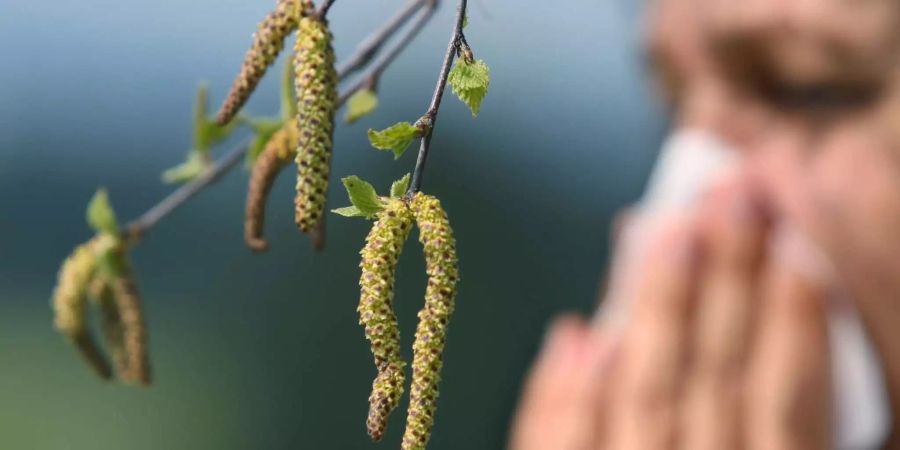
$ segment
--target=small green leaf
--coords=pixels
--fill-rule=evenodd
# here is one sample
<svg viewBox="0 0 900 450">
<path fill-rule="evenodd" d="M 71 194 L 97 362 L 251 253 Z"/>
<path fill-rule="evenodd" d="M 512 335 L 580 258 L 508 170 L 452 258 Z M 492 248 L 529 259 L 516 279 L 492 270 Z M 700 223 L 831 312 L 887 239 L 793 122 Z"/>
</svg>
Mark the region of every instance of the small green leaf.
<svg viewBox="0 0 900 450">
<path fill-rule="evenodd" d="M 243 121 L 236 118 L 227 124 L 220 126 L 216 123 L 214 119 L 207 114 L 208 106 L 208 86 L 203 82 L 198 88 L 195 100 L 193 115 L 193 149 L 203 153 L 208 153 L 212 146 L 228 137 L 232 133 L 236 126 Z"/>
<path fill-rule="evenodd" d="M 122 273 L 123 269 L 121 259 L 118 253 L 114 247 L 114 242 L 112 241 L 107 245 L 101 246 L 97 251 L 96 257 L 99 268 L 102 272 L 109 276 L 117 276 Z"/>
<path fill-rule="evenodd" d="M 254 119 L 250 118 L 248 122 L 254 131 L 255 135 L 248 149 L 246 156 L 246 164 L 248 168 L 253 166 L 256 160 L 270 140 L 273 135 L 283 127 L 284 121 L 280 119 Z"/>
<path fill-rule="evenodd" d="M 465 14 L 464 19 L 463 17 L 462 28 L 465 29 L 468 25 L 469 23 L 468 14 Z"/>
<path fill-rule="evenodd" d="M 101 187 L 95 194 L 89 203 L 86 216 L 88 224 L 98 233 L 106 233 L 118 235 L 118 227 L 114 212 L 110 204 L 106 190 Z"/>
<path fill-rule="evenodd" d="M 239 120 L 236 118 L 224 126 L 217 125 L 213 120 L 209 120 L 207 126 L 209 127 L 208 136 L 208 144 L 211 146 L 229 137 L 234 130 L 243 120 Z"/>
<path fill-rule="evenodd" d="M 369 114 L 377 108 L 378 104 L 378 98 L 374 91 L 370 89 L 362 89 L 353 94 L 348 100 L 348 108 L 344 118 L 346 123 L 352 123 Z"/>
<path fill-rule="evenodd" d="M 211 144 L 211 128 L 207 112 L 208 108 L 208 84 L 204 82 L 198 86 L 193 109 L 193 148 L 199 150 L 204 151 L 208 150 Z"/>
<path fill-rule="evenodd" d="M 360 213 L 366 217 L 371 217 L 384 208 L 383 204 L 372 185 L 356 176 L 351 176 L 341 179 L 347 191 L 352 205 L 358 209 Z"/>
<path fill-rule="evenodd" d="M 398 198 L 402 197 L 408 189 L 410 181 L 410 175 L 408 172 L 404 177 L 394 182 L 391 187 L 391 197 Z"/>
<path fill-rule="evenodd" d="M 346 217 L 366 217 L 366 215 L 355 206 L 349 206 L 347 207 L 339 208 L 332 210 L 332 212 L 340 215 Z"/>
<path fill-rule="evenodd" d="M 381 131 L 376 131 L 372 129 L 368 129 L 368 137 L 372 146 L 382 150 L 392 150 L 396 159 L 398 159 L 406 150 L 415 138 L 421 137 L 423 133 L 422 129 L 408 122 L 401 122 Z"/>
<path fill-rule="evenodd" d="M 211 164 L 208 158 L 196 151 L 191 151 L 186 160 L 182 163 L 166 170 L 162 173 L 162 178 L 165 183 L 170 184 L 184 183 L 190 181 L 204 172 Z"/>
<path fill-rule="evenodd" d="M 487 93 L 490 82 L 488 67 L 482 59 L 471 63 L 466 62 L 464 58 L 459 58 L 455 64 L 449 75 L 448 80 L 452 90 L 470 109 L 473 116 L 477 116 L 480 110 L 481 103 Z"/>
<path fill-rule="evenodd" d="M 281 108 L 281 115 L 284 120 L 289 120 L 293 118 L 297 115 L 297 105 L 294 84 L 294 67 L 292 63 L 294 57 L 289 57 L 284 63 L 283 74 L 281 82 L 281 90 L 280 94 Z"/>
<path fill-rule="evenodd" d="M 203 82 L 198 86 L 193 109 L 193 122 L 195 131 L 203 126 L 204 122 L 207 120 L 208 100 L 208 83 Z"/>
</svg>

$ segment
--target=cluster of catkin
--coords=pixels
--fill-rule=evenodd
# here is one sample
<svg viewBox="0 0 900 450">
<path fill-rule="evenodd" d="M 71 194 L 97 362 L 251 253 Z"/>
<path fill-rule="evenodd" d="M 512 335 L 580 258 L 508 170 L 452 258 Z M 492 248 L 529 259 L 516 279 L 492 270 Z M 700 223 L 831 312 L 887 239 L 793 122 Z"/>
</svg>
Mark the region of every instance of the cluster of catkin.
<svg viewBox="0 0 900 450">
<path fill-rule="evenodd" d="M 255 251 L 264 251 L 269 247 L 263 236 L 266 201 L 277 176 L 284 168 L 294 161 L 299 134 L 296 121 L 288 120 L 282 126 L 270 139 L 254 163 L 250 178 L 246 204 L 244 229 L 245 241 L 248 247 Z"/>
<path fill-rule="evenodd" d="M 452 313 L 458 275 L 455 245 L 448 219 L 437 198 L 417 193 L 406 197 L 387 199 L 385 208 L 379 212 L 362 251 L 361 295 L 358 312 L 373 354 L 377 372 L 369 399 L 367 431 L 375 441 L 383 437 L 389 415 L 398 405 L 404 391 L 405 363 L 401 355 L 399 327 L 393 306 L 394 274 L 401 250 L 414 224 L 419 228 L 420 241 L 424 247 L 429 281 L 415 336 L 407 427 L 402 442 L 403 450 L 423 450 L 428 442 L 434 419 L 447 324 Z M 293 160 L 297 168 L 295 222 L 299 229 L 321 242 L 333 144 L 334 118 L 338 102 L 334 52 L 327 22 L 316 14 L 310 0 L 279 0 L 275 9 L 261 24 L 239 74 L 217 117 L 220 124 L 232 120 L 282 49 L 287 35 L 296 30 L 293 65 L 297 115 L 271 137 L 252 169 L 245 212 L 245 241 L 252 250 L 261 251 L 267 248 L 263 233 L 266 200 L 278 174 Z"/>
<path fill-rule="evenodd" d="M 436 198 L 417 192 L 408 198 L 389 199 L 386 207 L 379 212 L 362 251 L 360 287 L 361 293 L 358 312 L 373 354 L 377 372 L 370 397 L 367 430 L 372 439 L 380 440 L 385 430 L 389 414 L 398 404 L 403 392 L 405 363 L 400 354 L 399 327 L 393 306 L 393 290 L 396 265 L 404 243 L 414 223 L 419 228 L 419 239 L 424 249 L 428 279 L 424 306 L 418 314 L 419 320 L 413 347 L 412 379 L 406 429 L 402 442 L 402 450 L 420 450 L 426 447 L 434 421 L 442 361 L 442 356 L 449 319 L 453 311 L 458 272 L 454 238 L 447 216 Z"/>
<path fill-rule="evenodd" d="M 55 327 L 73 343 L 91 367 L 104 379 L 112 378 L 113 370 L 119 379 L 128 383 L 147 385 L 151 384 L 151 371 L 148 353 L 147 335 L 139 295 L 125 246 L 120 239 L 107 235 L 99 235 L 75 250 L 64 262 L 58 274 L 58 281 L 52 299 L 55 315 Z M 100 323 L 105 342 L 113 362 L 112 368 L 97 343 L 87 328 L 87 304 L 89 297 L 98 308 L 101 315 Z"/>
<path fill-rule="evenodd" d="M 310 14 L 312 10 L 312 4 L 310 0 L 278 0 L 275 10 L 268 14 L 258 25 L 258 30 L 253 36 L 253 42 L 246 54 L 238 75 L 235 79 L 230 90 L 216 116 L 216 120 L 219 125 L 223 125 L 233 120 L 265 74 L 267 70 L 276 60 L 283 48 L 285 38 L 298 28 L 300 17 Z"/>
<path fill-rule="evenodd" d="M 335 113 L 337 102 L 337 75 L 334 67 L 335 57 L 331 44 L 332 36 L 324 20 L 305 16 L 301 21 L 296 40 L 294 61 L 295 75 L 294 81 L 298 108 L 297 125 L 299 132 L 296 157 L 297 175 L 295 206 L 295 222 L 303 233 L 317 233 L 322 224 L 329 178 Z"/>
<path fill-rule="evenodd" d="M 245 239 L 248 246 L 255 251 L 265 250 L 268 246 L 262 236 L 266 199 L 276 176 L 292 159 L 297 165 L 295 208 L 295 222 L 300 230 L 311 235 L 317 248 L 322 246 L 325 207 L 330 169 L 335 112 L 337 105 L 337 75 L 334 67 L 335 57 L 331 42 L 332 37 L 325 19 L 316 15 L 311 0 L 278 0 L 275 9 L 261 23 L 232 88 L 217 115 L 217 121 L 221 124 L 231 121 L 249 97 L 267 70 L 275 61 L 283 49 L 285 37 L 296 30 L 293 65 L 297 115 L 272 138 L 256 163 L 250 179 L 245 218 Z"/>
</svg>

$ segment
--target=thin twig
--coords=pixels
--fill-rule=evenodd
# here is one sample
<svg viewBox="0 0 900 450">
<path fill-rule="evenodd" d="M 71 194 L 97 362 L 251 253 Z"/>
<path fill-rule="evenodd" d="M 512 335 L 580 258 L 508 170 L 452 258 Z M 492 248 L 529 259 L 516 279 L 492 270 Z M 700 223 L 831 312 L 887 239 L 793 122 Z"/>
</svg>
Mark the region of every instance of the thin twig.
<svg viewBox="0 0 900 450">
<path fill-rule="evenodd" d="M 431 4 L 432 8 L 436 6 L 437 0 L 411 0 L 379 29 L 373 33 L 363 41 L 359 45 L 352 55 L 343 63 L 338 67 L 338 79 L 342 80 L 347 76 L 360 69 L 370 62 L 380 49 L 407 21 L 420 7 L 427 4 Z"/>
<path fill-rule="evenodd" d="M 128 237 L 132 239 L 139 238 L 166 216 L 195 195 L 216 181 L 240 162 L 248 148 L 248 143 L 243 143 L 230 151 L 198 177 L 180 187 L 128 225 L 126 228 Z"/>
<path fill-rule="evenodd" d="M 202 174 L 174 191 L 139 217 L 126 226 L 126 234 L 129 239 L 136 240 L 143 236 L 160 221 L 197 194 L 213 184 L 237 165 L 248 149 L 248 144 L 244 143 L 229 151 Z M 412 39 L 434 10 L 437 0 L 413 0 L 384 26 L 366 39 L 350 62 L 342 65 L 338 71 L 339 80 L 365 66 L 386 41 L 395 33 L 411 14 L 423 5 L 428 5 L 428 9 L 413 28 L 414 34 L 408 33 L 403 40 Z M 379 65 L 379 73 L 385 70 L 407 44 L 401 41 Z M 341 94 L 338 101 L 338 107 L 342 106 L 352 94 L 361 88 L 357 84 Z M 324 3 L 323 8 L 327 11 Z"/>
<path fill-rule="evenodd" d="M 340 98 L 341 103 L 345 102 L 348 98 L 358 91 L 365 89 L 375 89 L 382 74 L 418 35 L 423 27 L 429 22 L 435 11 L 437 4 L 437 0 L 425 0 L 425 5 L 413 24 L 394 46 L 380 59 L 371 66 L 367 73 L 362 76 L 355 84 L 344 92 Z"/>
<path fill-rule="evenodd" d="M 422 138 L 415 168 L 407 194 L 412 195 L 420 190 L 430 145 L 441 102 L 453 61 L 465 39 L 463 33 L 463 26 L 466 15 L 467 0 L 460 0 L 457 10 L 456 23 L 442 64 L 441 70 L 433 96 L 429 107 L 423 118 L 428 127 L 426 134 Z"/>
<path fill-rule="evenodd" d="M 324 0 L 322 4 L 317 12 L 317 16 L 321 19 L 325 18 L 328 12 L 328 11 L 335 1 L 336 0 Z"/>
</svg>

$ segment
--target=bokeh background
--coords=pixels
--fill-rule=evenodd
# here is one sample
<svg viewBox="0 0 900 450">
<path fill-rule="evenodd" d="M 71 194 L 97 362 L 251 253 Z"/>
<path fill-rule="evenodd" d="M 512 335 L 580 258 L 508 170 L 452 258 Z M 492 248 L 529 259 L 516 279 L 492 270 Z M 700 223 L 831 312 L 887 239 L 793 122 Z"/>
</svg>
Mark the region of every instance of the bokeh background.
<svg viewBox="0 0 900 450">
<path fill-rule="evenodd" d="M 282 176 L 272 198 L 267 233 L 273 248 L 265 255 L 252 255 L 241 242 L 246 171 L 237 170 L 156 227 L 134 254 L 149 321 L 156 382 L 149 390 L 99 382 L 52 327 L 49 298 L 60 261 L 91 233 L 84 222 L 84 207 L 98 185 L 107 187 L 121 220 L 136 217 L 171 190 L 160 182 L 160 171 L 180 161 L 190 142 L 190 111 L 195 88 L 204 79 L 218 102 L 229 86 L 258 20 L 272 7 L 272 0 L 54 0 L 50 2 L 0 0 L 0 441 L 2 449 L 397 449 L 405 420 L 405 402 L 395 414 L 383 443 L 369 443 L 364 425 L 373 365 L 356 313 L 359 252 L 369 224 L 362 220 L 330 217 L 328 251 L 315 255 L 293 226 L 291 175 Z M 638 197 L 665 129 L 665 118 L 648 81 L 640 49 L 639 2 L 604 0 L 537 1 L 472 0 L 467 40 L 492 69 L 492 88 L 476 121 L 453 95 L 445 98 L 423 187 L 441 198 L 452 219 L 458 241 L 462 279 L 448 343 L 437 422 L 429 449 L 502 449 L 519 388 L 549 319 L 563 311 L 590 312 L 606 257 L 609 225 L 614 212 Z M 414 150 L 397 160 L 368 146 L 364 130 L 418 117 L 427 105 L 447 40 L 455 2 L 445 0 L 429 27 L 385 75 L 380 87 L 381 108 L 354 126 L 338 126 L 332 179 L 356 173 L 383 189 L 414 166 Z M 339 57 L 349 55 L 357 42 L 404 4 L 406 0 L 338 1 L 330 13 Z M 407 356 L 425 283 L 421 250 L 412 241 L 399 264 L 396 298 Z M 254 113 L 277 113 L 277 74 L 267 78 L 247 108 Z M 330 207 L 348 204 L 343 189 L 333 183 Z"/>
</svg>

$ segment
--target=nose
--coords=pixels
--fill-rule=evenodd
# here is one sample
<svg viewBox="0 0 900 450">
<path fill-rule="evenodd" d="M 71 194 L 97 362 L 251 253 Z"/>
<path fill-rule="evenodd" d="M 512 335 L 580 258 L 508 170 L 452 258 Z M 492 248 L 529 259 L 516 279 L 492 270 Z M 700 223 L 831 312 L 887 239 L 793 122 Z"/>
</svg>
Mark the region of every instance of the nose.
<svg viewBox="0 0 900 450">
<path fill-rule="evenodd" d="M 704 131 L 717 136 L 737 150 L 749 149 L 763 132 L 766 126 L 771 120 L 771 114 L 761 103 L 737 90 L 719 78 L 700 78 L 688 86 L 681 102 L 676 111 L 676 127 L 680 128 Z"/>
</svg>

